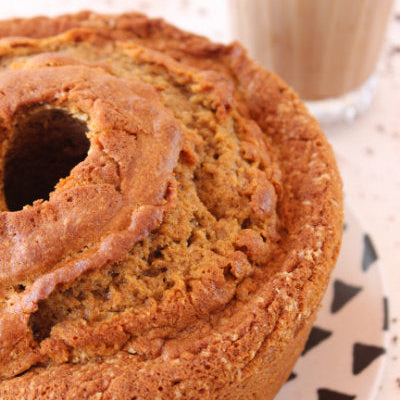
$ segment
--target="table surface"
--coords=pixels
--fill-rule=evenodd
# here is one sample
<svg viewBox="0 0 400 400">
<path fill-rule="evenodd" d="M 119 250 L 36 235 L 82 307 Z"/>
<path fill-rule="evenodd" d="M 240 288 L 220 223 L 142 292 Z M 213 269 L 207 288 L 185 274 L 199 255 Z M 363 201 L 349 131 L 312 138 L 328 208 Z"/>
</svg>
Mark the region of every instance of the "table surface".
<svg viewBox="0 0 400 400">
<path fill-rule="evenodd" d="M 400 398 L 400 224 L 400 39 L 400 0 L 396 0 L 390 21 L 384 49 L 378 71 L 378 83 L 371 108 L 353 123 L 326 129 L 326 133 L 335 151 L 344 183 L 346 202 L 355 212 L 364 228 L 371 236 L 382 262 L 390 295 L 389 312 L 389 343 L 387 364 L 377 400 L 388 400 Z M 136 9 L 153 16 L 160 16 L 185 29 L 209 36 L 213 40 L 227 43 L 233 39 L 230 27 L 228 14 L 229 0 L 171 0 L 167 2 L 160 0 L 71 0 L 67 2 L 56 2 L 52 0 L 19 0 L 1 5 L 0 18 L 15 16 L 27 16 L 45 13 L 51 15 L 83 9 L 94 9 L 101 12 L 119 12 L 129 9 Z"/>
</svg>

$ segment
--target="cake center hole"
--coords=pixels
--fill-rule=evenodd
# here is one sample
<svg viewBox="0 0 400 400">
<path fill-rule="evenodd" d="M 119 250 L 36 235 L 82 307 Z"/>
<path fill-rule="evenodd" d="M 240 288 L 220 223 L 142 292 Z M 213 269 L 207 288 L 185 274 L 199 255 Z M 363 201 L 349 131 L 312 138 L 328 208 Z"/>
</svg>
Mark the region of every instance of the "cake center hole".
<svg viewBox="0 0 400 400">
<path fill-rule="evenodd" d="M 7 206 L 10 211 L 17 211 L 39 199 L 47 200 L 59 180 L 68 176 L 72 168 L 85 159 L 89 149 L 90 143 L 86 135 L 87 125 L 82 121 L 59 109 L 42 109 L 23 116 L 17 117 L 13 135 L 7 149 L 4 167 L 4 193 Z"/>
</svg>

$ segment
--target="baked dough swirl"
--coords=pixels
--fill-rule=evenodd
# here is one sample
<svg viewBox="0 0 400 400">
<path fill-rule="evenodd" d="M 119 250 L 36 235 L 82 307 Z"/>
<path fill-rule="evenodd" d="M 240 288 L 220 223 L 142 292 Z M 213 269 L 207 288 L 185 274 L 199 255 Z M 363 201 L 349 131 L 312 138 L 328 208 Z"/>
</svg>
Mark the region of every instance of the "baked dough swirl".
<svg viewBox="0 0 400 400">
<path fill-rule="evenodd" d="M 2 160 L 1 175 L 5 180 L 10 150 L 23 129 L 36 129 L 32 121 L 55 118 L 74 119 L 83 125 L 89 148 L 86 157 L 55 185 L 47 200 L 39 199 L 17 211 L 9 211 L 5 183 L 1 194 L 3 207 L 0 217 L 0 398 L 83 399 L 257 398 L 271 399 L 287 377 L 309 334 L 339 250 L 342 221 L 341 183 L 332 152 L 319 127 L 295 95 L 281 80 L 252 62 L 238 43 L 223 47 L 142 15 L 104 16 L 85 12 L 78 15 L 3 22 L 0 26 L 3 35 L 24 35 L 32 38 L 10 38 L 1 40 L 0 112 Z M 44 135 L 55 135 L 46 121 L 40 124 Z"/>
</svg>

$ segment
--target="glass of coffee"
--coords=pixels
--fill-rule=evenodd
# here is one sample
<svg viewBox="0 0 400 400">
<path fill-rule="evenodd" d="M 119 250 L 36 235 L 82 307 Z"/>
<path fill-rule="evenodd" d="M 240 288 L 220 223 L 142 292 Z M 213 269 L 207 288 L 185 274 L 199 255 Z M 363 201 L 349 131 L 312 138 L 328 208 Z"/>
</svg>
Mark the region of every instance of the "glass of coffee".
<svg viewBox="0 0 400 400">
<path fill-rule="evenodd" d="M 279 75 L 291 85 L 306 102 L 312 113 L 324 124 L 340 121 L 353 120 L 356 115 L 366 110 L 370 104 L 376 79 L 375 71 L 384 39 L 388 19 L 393 1 L 389 0 L 231 0 L 233 36 L 243 43 L 251 55 L 266 67 Z"/>
</svg>

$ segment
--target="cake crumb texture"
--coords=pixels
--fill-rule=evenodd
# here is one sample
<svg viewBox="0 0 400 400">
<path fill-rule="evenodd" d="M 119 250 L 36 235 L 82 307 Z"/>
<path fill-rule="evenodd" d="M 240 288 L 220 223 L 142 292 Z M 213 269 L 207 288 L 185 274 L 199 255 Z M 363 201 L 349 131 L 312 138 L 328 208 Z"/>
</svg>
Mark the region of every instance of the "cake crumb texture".
<svg viewBox="0 0 400 400">
<path fill-rule="evenodd" d="M 85 12 L 53 18 L 18 19 L 0 22 L 0 146 L 1 150 L 0 179 L 0 399 L 272 399 L 287 378 L 308 337 L 339 251 L 342 225 L 341 182 L 332 151 L 318 125 L 292 91 L 279 78 L 251 61 L 238 43 L 223 46 L 178 29 L 158 19 L 150 19 L 138 13 L 111 16 Z"/>
</svg>

